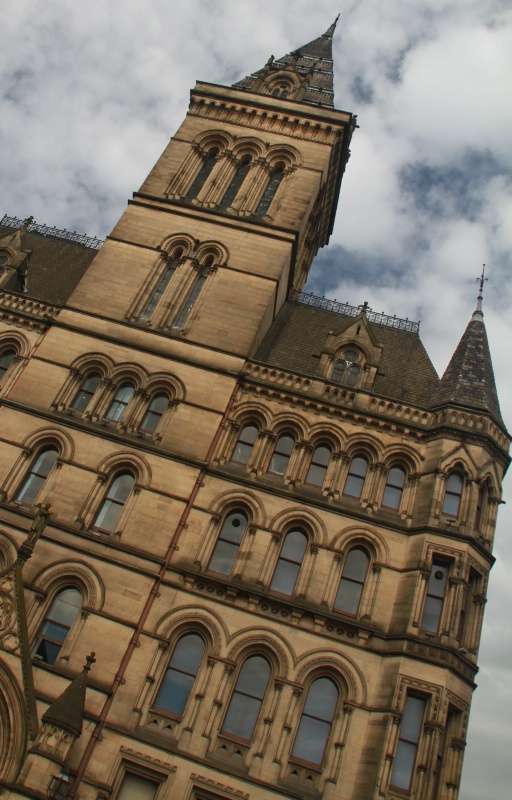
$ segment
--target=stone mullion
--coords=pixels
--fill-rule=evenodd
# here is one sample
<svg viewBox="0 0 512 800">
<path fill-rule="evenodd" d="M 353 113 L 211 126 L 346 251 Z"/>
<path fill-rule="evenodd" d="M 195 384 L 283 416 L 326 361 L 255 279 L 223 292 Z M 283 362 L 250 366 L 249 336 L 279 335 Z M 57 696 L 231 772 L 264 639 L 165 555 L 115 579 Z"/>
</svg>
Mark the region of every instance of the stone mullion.
<svg viewBox="0 0 512 800">
<path fill-rule="evenodd" d="M 363 593 L 359 616 L 363 618 L 371 619 L 373 615 L 378 592 L 378 587 L 382 568 L 380 564 L 373 564 L 367 579 L 367 585 Z"/>
<path fill-rule="evenodd" d="M 293 472 L 295 473 L 296 477 L 294 481 L 294 485 L 299 486 L 304 483 L 311 460 L 314 449 L 312 445 L 305 441 L 301 441 L 297 443 L 296 449 L 297 453 Z"/>
<path fill-rule="evenodd" d="M 458 516 L 458 520 L 461 527 L 466 525 L 470 519 L 475 518 L 470 516 L 470 512 L 472 496 L 474 493 L 473 485 L 476 483 L 468 478 L 463 481 L 463 487 Z M 475 513 L 476 511 L 476 500 L 475 502 Z"/>
<path fill-rule="evenodd" d="M 265 587 L 269 586 L 271 579 L 277 563 L 279 550 L 282 538 L 282 533 L 275 532 L 271 535 L 265 558 L 262 565 L 258 582 Z"/>
<path fill-rule="evenodd" d="M 340 452 L 334 452 L 331 457 L 329 462 L 325 476 L 323 488 L 323 494 L 330 498 L 334 498 L 335 492 L 334 487 L 337 485 L 336 478 L 339 466 L 340 456 Z M 337 494 L 339 497 L 339 490 Z"/>
<path fill-rule="evenodd" d="M 252 461 L 253 465 L 251 472 L 259 477 L 262 475 L 270 461 L 271 456 L 277 437 L 269 430 L 260 431 L 254 450 L 254 457 Z"/>
<path fill-rule="evenodd" d="M 249 169 L 236 196 L 235 197 L 231 206 L 227 209 L 230 213 L 237 214 L 242 214 L 246 206 L 245 202 L 247 197 L 251 194 L 254 181 L 257 177 L 258 173 L 257 168 L 259 165 L 257 161 L 252 160 L 249 165 Z"/>
<path fill-rule="evenodd" d="M 140 400 L 141 391 L 140 388 L 135 390 L 132 397 L 125 408 L 120 420 L 116 423 L 109 423 L 117 426 L 118 429 L 124 432 L 129 430 L 130 423 L 139 404 Z M 145 396 L 147 400 L 147 395 L 145 395 Z"/>
<path fill-rule="evenodd" d="M 417 755 L 416 777 L 415 796 L 419 800 L 426 800 L 429 796 L 429 778 L 432 771 L 433 754 L 437 754 L 439 745 L 439 737 L 440 733 L 438 725 L 428 722 L 423 725 L 423 734 L 419 743 Z"/>
<path fill-rule="evenodd" d="M 318 547 L 313 544 L 309 544 L 309 557 L 305 557 L 305 563 L 300 571 L 296 589 L 296 597 L 302 599 L 306 597 L 308 592 L 318 553 Z"/>
<path fill-rule="evenodd" d="M 250 559 L 257 527 L 253 525 L 249 525 L 243 537 L 236 557 L 234 567 L 238 569 L 233 574 L 234 580 L 241 579 L 244 566 Z"/>
<path fill-rule="evenodd" d="M 453 577 L 448 580 L 448 589 L 443 606 L 441 622 L 441 635 L 447 635 L 454 640 L 458 632 L 459 622 L 463 599 L 464 592 L 468 590 L 468 584 L 463 578 Z"/>
<path fill-rule="evenodd" d="M 450 746 L 450 754 L 449 765 L 446 771 L 446 779 L 445 783 L 447 790 L 446 800 L 457 800 L 460 781 L 465 744 L 464 740 L 458 739 L 452 739 Z"/>
<path fill-rule="evenodd" d="M 420 627 L 421 619 L 427 591 L 427 587 L 430 574 L 430 570 L 421 569 L 418 581 L 417 582 L 417 589 L 412 608 L 410 623 L 413 627 L 418 628 Z"/>
<path fill-rule="evenodd" d="M 234 664 L 225 664 L 223 673 L 221 677 L 217 691 L 213 701 L 210 713 L 206 721 L 202 735 L 211 741 L 212 733 L 217 722 L 217 718 L 221 714 L 230 690 L 229 685 L 231 676 L 234 670 Z"/>
<path fill-rule="evenodd" d="M 102 474 L 103 475 L 98 475 L 76 519 L 82 530 L 87 530 L 90 526 L 90 522 L 92 521 L 93 511 L 97 508 L 101 494 L 103 493 L 106 482 L 106 476 Z"/>
<path fill-rule="evenodd" d="M 65 408 L 69 406 L 74 396 L 77 392 L 83 380 L 84 374 L 76 369 L 70 369 L 68 377 L 60 391 L 58 393 L 51 407 L 52 409 L 56 408 L 61 411 Z"/>
<path fill-rule="evenodd" d="M 200 571 L 206 569 L 206 563 L 209 559 L 213 547 L 216 541 L 217 537 L 214 533 L 217 533 L 216 529 L 220 521 L 220 516 L 216 514 L 212 514 L 209 522 L 206 527 L 202 540 L 200 544 L 194 564 Z"/>
<path fill-rule="evenodd" d="M 272 729 L 276 716 L 283 687 L 283 684 L 277 680 L 274 683 L 274 689 L 270 708 L 268 713 L 263 720 L 263 727 L 259 736 L 257 735 L 251 748 L 256 756 L 263 758 L 265 754 L 269 739 L 271 735 Z"/>
<path fill-rule="evenodd" d="M 241 425 L 237 420 L 229 419 L 221 435 L 217 450 L 218 454 L 214 459 L 214 463 L 223 464 L 230 460 L 234 447 L 238 438 L 239 433 L 241 429 Z"/>
<path fill-rule="evenodd" d="M 211 173 L 215 172 L 216 176 L 215 180 L 209 181 L 209 190 L 207 191 L 203 201 L 203 206 L 215 207 L 219 205 L 227 189 L 236 173 L 238 165 L 238 161 L 232 153 L 225 151 L 223 154 L 222 160 L 217 173 L 217 166 Z"/>
<path fill-rule="evenodd" d="M 342 495 L 347 478 L 348 474 L 349 467 L 351 459 L 347 453 L 343 451 L 340 456 L 338 472 L 337 481 L 338 488 L 337 497 L 338 498 Z"/>
<path fill-rule="evenodd" d="M 129 416 L 126 414 L 130 408 L 131 402 L 128 406 L 125 413 L 126 417 L 126 422 L 122 425 L 131 432 L 137 429 L 147 408 L 149 400 L 149 395 L 143 390 L 139 388 L 134 392 L 133 403 Z"/>
<path fill-rule="evenodd" d="M 398 741 L 402 718 L 402 714 L 391 714 L 389 722 L 386 737 L 387 743 L 386 754 L 383 761 L 378 782 L 381 796 L 386 797 L 391 778 Z"/>
<path fill-rule="evenodd" d="M 408 474 L 404 485 L 404 489 L 400 506 L 400 512 L 403 517 L 411 517 L 414 507 L 416 494 L 420 479 L 420 476 L 416 473 L 412 474 Z"/>
<path fill-rule="evenodd" d="M 377 463 L 371 463 L 366 476 L 361 497 L 361 502 L 371 507 L 377 505 L 376 498 L 378 495 L 378 489 L 382 481 L 382 476 L 386 470 L 386 466 L 379 462 Z"/>
<path fill-rule="evenodd" d="M 487 496 L 486 503 L 486 508 L 483 509 L 483 524 L 481 525 L 485 539 L 489 541 L 492 540 L 492 536 L 496 526 L 496 521 L 499 502 L 498 498 Z M 488 519 L 484 519 L 486 515 Z"/>
<path fill-rule="evenodd" d="M 176 278 L 183 271 L 179 269 L 184 263 L 186 257 L 182 257 L 174 262 L 175 266 L 173 273 L 170 278 L 168 284 L 162 294 L 150 318 L 147 322 L 148 327 L 155 328 L 161 327 L 162 319 L 167 316 L 167 312 L 172 303 L 173 296 L 175 292 Z M 158 279 L 154 286 L 154 291 L 158 286 L 160 281 L 164 276 L 165 272 L 173 260 L 168 256 L 166 261 L 164 270 L 159 272 Z M 144 303 L 138 313 L 140 314 L 146 305 Z M 152 292 L 145 299 L 149 302 Z"/>
<path fill-rule="evenodd" d="M 476 654 L 478 651 L 482 629 L 483 617 L 486 601 L 485 597 L 478 595 L 473 598 L 472 603 L 475 607 L 471 615 L 470 628 L 467 637 L 467 644 L 465 644 L 468 650 Z"/>
<path fill-rule="evenodd" d="M 188 720 L 183 721 L 187 723 L 184 727 L 184 731 L 192 731 L 196 729 L 197 722 L 199 715 L 213 672 L 214 667 L 216 662 L 215 659 L 209 658 L 207 660 L 207 668 L 204 672 L 203 679 L 200 685 L 194 695 L 193 707 L 188 715 Z"/>
<path fill-rule="evenodd" d="M 257 207 L 259 201 L 267 185 L 271 175 L 271 169 L 270 165 L 260 158 L 254 162 L 255 175 L 249 187 L 247 192 L 243 198 L 238 206 L 238 213 L 241 215 L 246 215 L 254 213 Z"/>
<path fill-rule="evenodd" d="M 159 282 L 167 266 L 169 256 L 165 253 L 161 253 L 159 258 L 150 273 L 143 286 L 132 302 L 126 314 L 126 319 L 130 321 L 136 321 L 149 301 Z"/>
<path fill-rule="evenodd" d="M 436 471 L 435 476 L 434 485 L 430 518 L 430 522 L 436 523 L 440 518 L 445 491 L 447 476 L 447 474 L 441 471 Z"/>
<path fill-rule="evenodd" d="M 130 493 L 119 518 L 118 525 L 115 530 L 109 535 L 118 539 L 120 538 L 123 532 L 123 527 L 120 526 L 130 518 L 134 506 L 137 498 L 141 490 L 140 486 L 136 485 Z"/>
<path fill-rule="evenodd" d="M 352 706 L 345 702 L 343 709 L 343 716 L 341 720 L 341 728 L 339 731 L 333 730 L 332 735 L 335 740 L 328 750 L 328 756 L 323 769 L 323 774 L 328 776 L 325 781 L 336 785 L 339 778 L 342 757 L 348 736 L 348 732 L 353 711 Z"/>
<path fill-rule="evenodd" d="M 272 219 L 276 217 L 285 201 L 292 182 L 292 175 L 296 168 L 297 167 L 286 167 L 283 173 L 283 177 L 271 202 L 265 217 L 269 219 Z M 268 213 L 272 210 L 272 214 Z"/>
<path fill-rule="evenodd" d="M 189 187 L 198 173 L 205 160 L 206 155 L 197 144 L 193 144 L 189 153 L 185 159 L 182 165 L 170 183 L 167 190 L 167 196 L 171 199 L 183 199 Z"/>
<path fill-rule="evenodd" d="M 297 485 L 298 466 L 300 463 L 303 456 L 303 449 L 306 445 L 304 441 L 300 441 L 295 444 L 283 476 L 284 483 L 293 486 Z"/>
<path fill-rule="evenodd" d="M 196 259 L 189 257 L 183 258 L 183 269 L 181 270 L 180 281 L 175 288 L 173 298 L 161 306 L 166 308 L 157 324 L 156 322 L 155 328 L 162 330 L 167 330 L 172 327 L 172 323 L 181 310 L 184 303 L 195 283 L 201 270 L 201 266 Z"/>
<path fill-rule="evenodd" d="M 281 774 L 282 778 L 286 776 L 287 763 L 287 759 L 283 762 L 285 750 L 289 749 L 288 741 L 295 722 L 295 718 L 297 705 L 302 692 L 302 687 L 286 686 L 287 694 L 291 691 L 291 696 L 288 702 L 283 698 L 283 707 L 288 709 L 280 734 L 278 744 L 274 758 L 275 763 L 282 765 Z"/>
<path fill-rule="evenodd" d="M 162 664 L 165 666 L 167 660 L 165 654 L 169 647 L 168 641 L 160 641 L 155 651 L 146 674 L 144 683 L 138 695 L 132 710 L 139 714 L 143 713 L 145 707 L 150 707 L 148 696 L 150 692 L 161 677 L 163 673 Z"/>
<path fill-rule="evenodd" d="M 83 414 L 95 422 L 102 419 L 114 397 L 115 393 L 115 384 L 109 379 L 102 379 L 95 394 L 98 395 L 96 402 L 93 401 Z"/>
<path fill-rule="evenodd" d="M 206 199 L 210 196 L 215 195 L 215 192 L 218 178 L 222 170 L 224 158 L 224 153 L 219 153 L 215 158 L 216 163 L 206 179 L 205 182 L 195 197 L 191 201 L 193 205 L 202 206 L 214 205 Z"/>
<path fill-rule="evenodd" d="M 340 564 L 343 556 L 339 553 L 334 553 L 329 576 L 325 584 L 325 588 L 323 596 L 321 599 L 321 605 L 328 606 L 335 593 L 334 589 L 339 579 L 341 573 Z"/>
</svg>

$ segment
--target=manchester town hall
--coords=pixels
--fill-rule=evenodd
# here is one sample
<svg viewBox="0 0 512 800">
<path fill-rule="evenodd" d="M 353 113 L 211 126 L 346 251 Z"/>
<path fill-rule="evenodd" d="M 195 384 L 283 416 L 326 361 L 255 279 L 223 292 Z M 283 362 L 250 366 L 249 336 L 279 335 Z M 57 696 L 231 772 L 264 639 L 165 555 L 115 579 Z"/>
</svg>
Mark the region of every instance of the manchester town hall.
<svg viewBox="0 0 512 800">
<path fill-rule="evenodd" d="M 482 295 L 443 377 L 439 378 L 412 322 L 303 293 L 314 255 L 329 241 L 357 117 L 333 106 L 332 25 L 325 34 L 229 87 L 198 81 L 186 117 L 105 242 L 5 216 L 0 230 L 0 797 L 99 800 L 457 800 L 501 488 L 510 440 L 500 412 L 483 318 Z"/>
</svg>

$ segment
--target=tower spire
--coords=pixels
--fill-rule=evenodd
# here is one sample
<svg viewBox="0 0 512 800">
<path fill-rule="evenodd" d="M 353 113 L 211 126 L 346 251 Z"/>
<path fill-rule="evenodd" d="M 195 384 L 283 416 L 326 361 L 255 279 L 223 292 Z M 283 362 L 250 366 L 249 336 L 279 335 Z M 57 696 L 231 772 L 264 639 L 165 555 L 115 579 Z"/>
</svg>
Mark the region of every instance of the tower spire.
<svg viewBox="0 0 512 800">
<path fill-rule="evenodd" d="M 477 305 L 472 317 L 472 321 L 473 320 L 483 321 L 483 312 L 482 308 L 483 298 L 483 293 L 484 283 L 489 280 L 485 276 L 485 264 L 483 264 L 482 269 L 482 273 L 480 277 L 476 279 L 479 283 L 479 291 L 477 299 Z"/>
</svg>

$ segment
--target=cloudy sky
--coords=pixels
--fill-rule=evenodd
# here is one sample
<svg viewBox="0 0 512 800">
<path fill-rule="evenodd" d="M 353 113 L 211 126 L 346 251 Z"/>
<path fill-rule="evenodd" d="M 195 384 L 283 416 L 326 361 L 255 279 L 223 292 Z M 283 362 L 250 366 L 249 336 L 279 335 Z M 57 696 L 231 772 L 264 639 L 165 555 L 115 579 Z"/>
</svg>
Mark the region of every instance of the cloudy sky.
<svg viewBox="0 0 512 800">
<path fill-rule="evenodd" d="M 178 126 L 186 110 L 189 91 L 197 78 L 228 85 L 263 65 L 270 55 L 280 56 L 321 34 L 341 11 L 335 43 L 335 106 L 357 113 L 361 127 L 354 135 L 351 158 L 343 184 L 335 230 L 329 247 L 319 255 L 308 284 L 309 290 L 357 305 L 367 299 L 374 310 L 421 320 L 422 337 L 438 371 L 442 373 L 472 313 L 482 263 L 487 264 L 485 314 L 504 417 L 512 428 L 511 314 L 512 290 L 512 11 L 509 0 L 220 0 L 88 0 L 87 4 L 54 0 L 7 0 L 2 9 L 0 152 L 0 212 L 101 237 L 106 235 Z M 509 611 L 512 606 L 512 507 L 502 505 L 480 663 L 460 800 L 501 800 L 510 795 L 512 730 L 512 653 Z M 511 479 L 505 495 L 512 505 Z"/>
</svg>

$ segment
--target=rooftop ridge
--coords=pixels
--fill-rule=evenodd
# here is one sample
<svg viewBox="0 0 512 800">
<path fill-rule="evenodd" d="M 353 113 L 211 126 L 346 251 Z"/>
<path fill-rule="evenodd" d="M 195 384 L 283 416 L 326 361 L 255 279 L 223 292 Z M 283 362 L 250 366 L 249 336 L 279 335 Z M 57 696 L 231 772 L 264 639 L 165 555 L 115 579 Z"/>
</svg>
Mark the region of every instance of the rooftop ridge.
<svg viewBox="0 0 512 800">
<path fill-rule="evenodd" d="M 305 305 L 311 306 L 329 311 L 346 316 L 355 317 L 364 310 L 368 321 L 383 326 L 418 334 L 419 330 L 420 322 L 411 321 L 408 318 L 404 319 L 395 316 L 388 315 L 383 312 L 375 312 L 364 304 L 358 306 L 354 306 L 324 297 L 317 296 L 311 293 L 301 292 L 297 291 L 292 293 L 290 299 Z"/>
<path fill-rule="evenodd" d="M 27 230 L 32 233 L 36 233 L 43 236 L 69 241 L 92 249 L 99 250 L 106 240 L 77 233 L 76 231 L 72 232 L 62 229 L 51 227 L 33 222 L 28 224 Z M 17 218 L 6 215 L 0 220 L 0 224 L 14 229 L 20 229 L 25 221 Z"/>
</svg>

